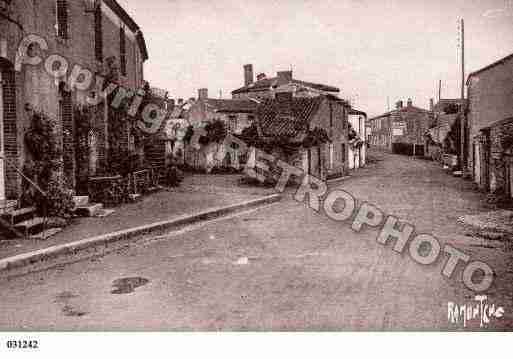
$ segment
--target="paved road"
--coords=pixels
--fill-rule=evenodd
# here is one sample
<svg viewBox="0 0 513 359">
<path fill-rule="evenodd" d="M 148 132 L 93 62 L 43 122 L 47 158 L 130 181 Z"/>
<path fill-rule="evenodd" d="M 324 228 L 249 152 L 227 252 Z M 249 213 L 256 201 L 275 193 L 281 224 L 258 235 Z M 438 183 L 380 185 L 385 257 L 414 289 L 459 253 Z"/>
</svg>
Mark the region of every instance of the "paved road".
<svg viewBox="0 0 513 359">
<path fill-rule="evenodd" d="M 86 261 L 0 283 L 0 330 L 281 330 L 459 330 L 463 327 L 448 325 L 447 306 L 449 301 L 463 304 L 472 300 L 473 296 L 458 279 L 446 280 L 440 274 L 442 265 L 423 267 L 376 243 L 376 231 L 368 229 L 356 235 L 347 225 L 334 222 L 289 199 L 279 204 L 175 234 L 163 240 L 148 242 L 142 241 L 128 249 L 98 259 Z M 497 270 L 497 280 L 488 293 L 490 301 L 506 307 L 504 319 L 492 323 L 491 329 L 513 329 L 511 254 L 465 235 L 467 230 L 455 223 L 458 215 L 481 211 L 481 195 L 471 190 L 470 184 L 448 176 L 432 163 L 384 154 L 384 160 L 361 171 L 351 179 L 336 185 L 418 226 L 419 231 L 434 233 L 478 259 L 485 260 Z M 134 277 L 132 289 L 117 280 Z M 468 327 L 477 329 L 480 323 L 470 323 Z"/>
</svg>

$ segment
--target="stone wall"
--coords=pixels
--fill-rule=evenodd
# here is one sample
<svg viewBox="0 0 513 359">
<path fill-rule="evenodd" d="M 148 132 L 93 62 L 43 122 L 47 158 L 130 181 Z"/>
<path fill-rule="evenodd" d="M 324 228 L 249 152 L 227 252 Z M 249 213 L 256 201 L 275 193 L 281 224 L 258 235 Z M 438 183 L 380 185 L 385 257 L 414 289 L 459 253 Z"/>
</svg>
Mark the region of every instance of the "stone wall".
<svg viewBox="0 0 513 359">
<path fill-rule="evenodd" d="M 468 169 L 474 173 L 473 154 L 474 150 L 472 144 L 476 143 L 481 130 L 490 126 L 495 123 L 513 117 L 513 57 L 498 64 L 480 72 L 470 77 L 468 89 L 469 106 L 467 118 L 467 136 L 470 142 L 468 149 Z"/>
<path fill-rule="evenodd" d="M 511 194 L 508 177 L 509 171 L 509 167 L 513 162 L 513 119 L 509 122 L 501 124 L 491 127 L 490 136 L 490 177 L 489 181 L 490 185 L 490 190 L 492 193 Z"/>
<path fill-rule="evenodd" d="M 15 73 L 13 68 L 7 66 L 0 68 L 2 74 L 2 80 L 3 106 L 4 112 L 3 117 L 4 121 L 3 125 L 4 137 L 4 151 L 8 163 L 5 168 L 6 178 L 6 198 L 15 198 L 19 187 L 21 184 L 18 178 L 16 171 L 10 164 L 18 165 L 18 142 L 16 116 L 16 103 L 15 80 Z"/>
<path fill-rule="evenodd" d="M 0 21 L 0 41 L 5 45 L 0 56 L 4 61 L 14 64 L 20 41 L 28 34 L 36 34 L 44 38 L 48 44 L 48 50 L 42 51 L 36 46 L 37 54 L 44 60 L 51 54 L 57 54 L 64 57 L 69 63 L 68 76 L 74 65 L 79 65 L 95 74 L 105 72 L 104 64 L 97 62 L 95 54 L 95 16 L 93 12 L 87 12 L 86 5 L 92 6 L 93 0 L 67 0 L 68 37 L 64 38 L 58 36 L 56 29 L 57 18 L 55 0 L 40 1 L 26 0 L 16 0 L 9 7 L 9 16 L 19 22 L 23 30 L 13 23 L 4 20 Z M 58 121 L 58 132 L 63 134 L 65 176 L 72 179 L 75 168 L 73 148 L 73 111 L 69 111 L 70 107 L 87 104 L 86 99 L 91 91 L 74 91 L 63 108 L 59 85 L 60 81 L 49 75 L 43 63 L 37 66 L 25 65 L 13 75 L 6 73 L 6 77 L 12 76 L 13 81 L 4 84 L 4 100 L 7 104 L 4 115 L 5 139 L 9 157 L 22 169 L 28 155 L 24 148 L 23 138 L 26 131 L 30 126 L 26 105 L 30 105 L 34 110 L 41 111 Z M 130 88 L 140 88 L 143 84 L 143 55 L 133 32 L 125 28 L 126 40 L 127 75 L 119 77 L 119 83 Z M 122 20 L 109 8 L 103 3 L 102 8 L 102 21 L 104 60 L 114 56 L 119 67 L 120 47 L 120 27 L 124 26 Z M 104 160 L 106 152 L 105 147 L 106 111 L 99 105 L 94 121 L 99 157 Z M 18 195 L 21 181 L 18 175 L 8 168 L 6 178 L 7 193 L 11 197 Z M 15 96 L 15 102 L 9 96 Z"/>
</svg>

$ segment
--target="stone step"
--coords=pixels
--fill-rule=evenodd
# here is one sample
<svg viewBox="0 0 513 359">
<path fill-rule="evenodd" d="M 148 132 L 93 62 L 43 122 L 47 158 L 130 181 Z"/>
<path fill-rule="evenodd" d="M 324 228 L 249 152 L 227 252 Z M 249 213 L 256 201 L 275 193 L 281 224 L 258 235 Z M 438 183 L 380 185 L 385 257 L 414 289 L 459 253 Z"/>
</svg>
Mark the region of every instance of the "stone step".
<svg viewBox="0 0 513 359">
<path fill-rule="evenodd" d="M 147 191 L 149 192 L 147 193 L 154 193 L 158 192 L 163 188 L 159 186 L 155 186 L 153 187 L 149 187 Z"/>
<path fill-rule="evenodd" d="M 94 217 L 100 212 L 103 210 L 103 204 L 88 204 L 84 206 L 80 206 L 75 209 L 75 215 L 82 217 Z"/>
<path fill-rule="evenodd" d="M 1 201 L 0 202 L 0 215 L 12 212 L 13 211 L 17 208 L 18 204 L 18 202 L 14 200 L 3 200 Z"/>
<path fill-rule="evenodd" d="M 130 193 L 129 198 L 131 202 L 136 202 L 142 198 L 142 195 L 140 194 L 131 194 Z"/>
<path fill-rule="evenodd" d="M 115 213 L 115 210 L 109 209 L 103 209 L 97 213 L 95 217 L 98 218 L 104 218 L 109 216 Z"/>
<path fill-rule="evenodd" d="M 24 208 L 17 210 L 12 211 L 6 214 L 2 214 L 2 219 L 6 220 L 8 222 L 12 225 L 15 225 L 21 222 L 27 221 L 28 220 L 33 219 L 36 213 L 36 209 L 35 207 L 32 207 L 28 208 Z"/>
<path fill-rule="evenodd" d="M 45 220 L 44 218 L 37 217 L 32 219 L 24 221 L 19 223 L 14 226 L 16 230 L 17 230 L 28 237 L 30 235 L 36 234 L 42 231 L 44 226 Z"/>
<path fill-rule="evenodd" d="M 76 207 L 84 207 L 88 205 L 89 205 L 89 196 L 74 196 L 73 199 L 73 201 Z"/>
<path fill-rule="evenodd" d="M 52 228 L 36 234 L 29 237 L 32 240 L 46 240 L 54 236 L 62 231 L 62 228 Z"/>
</svg>

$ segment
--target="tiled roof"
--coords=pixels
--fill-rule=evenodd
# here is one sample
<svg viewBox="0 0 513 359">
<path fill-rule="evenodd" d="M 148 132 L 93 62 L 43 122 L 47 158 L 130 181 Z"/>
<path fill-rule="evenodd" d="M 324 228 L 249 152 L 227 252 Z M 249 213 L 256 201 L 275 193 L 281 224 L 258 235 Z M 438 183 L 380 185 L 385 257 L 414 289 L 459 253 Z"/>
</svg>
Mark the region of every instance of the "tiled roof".
<svg viewBox="0 0 513 359">
<path fill-rule="evenodd" d="M 243 100 L 221 99 L 206 99 L 206 104 L 214 108 L 219 112 L 232 113 L 252 113 L 256 111 L 257 107 L 257 103 L 253 101 Z"/>
<path fill-rule="evenodd" d="M 466 107 L 468 103 L 468 101 L 466 100 L 462 100 L 461 98 L 459 99 L 442 99 L 434 106 L 434 110 L 437 111 L 444 111 L 445 107 L 447 107 L 449 105 L 460 105 L 463 103 Z"/>
<path fill-rule="evenodd" d="M 357 115 L 367 117 L 367 114 L 365 112 L 355 109 L 350 109 L 349 111 L 349 115 Z"/>
<path fill-rule="evenodd" d="M 166 99 L 168 94 L 168 92 L 167 90 L 155 87 L 151 87 L 150 90 L 151 95 L 162 99 Z"/>
<path fill-rule="evenodd" d="M 329 92 L 340 92 L 340 89 L 338 88 L 326 85 L 314 83 L 293 79 L 290 81 L 283 81 L 276 77 L 274 78 L 266 78 L 255 82 L 249 85 L 236 90 L 231 93 L 233 94 L 237 94 L 249 92 L 253 92 L 264 91 L 268 90 L 272 88 L 275 89 L 281 86 L 286 85 L 290 83 L 297 85 L 311 88 L 322 91 Z"/>
<path fill-rule="evenodd" d="M 325 97 L 319 96 L 314 98 L 293 98 L 290 114 L 284 111 L 283 107 L 277 100 L 267 100 L 263 102 L 258 106 L 257 113 L 258 123 L 261 131 L 264 136 L 287 136 L 294 137 L 306 131 L 311 120 L 318 110 Z"/>
<path fill-rule="evenodd" d="M 404 106 L 404 107 L 390 111 L 378 116 L 376 116 L 370 119 L 371 120 L 390 116 L 394 114 L 406 112 L 414 112 L 431 113 L 431 111 L 414 106 Z"/>
</svg>

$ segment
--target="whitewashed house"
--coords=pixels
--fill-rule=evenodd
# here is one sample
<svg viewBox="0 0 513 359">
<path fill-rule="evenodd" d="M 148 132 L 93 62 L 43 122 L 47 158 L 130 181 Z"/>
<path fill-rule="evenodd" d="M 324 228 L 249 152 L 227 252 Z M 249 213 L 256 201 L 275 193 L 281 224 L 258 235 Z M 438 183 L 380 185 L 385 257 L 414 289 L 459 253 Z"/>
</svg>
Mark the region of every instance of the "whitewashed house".
<svg viewBox="0 0 513 359">
<path fill-rule="evenodd" d="M 366 123 L 367 121 L 367 115 L 363 112 L 355 109 L 351 109 L 348 114 L 348 118 L 350 126 L 350 131 L 352 130 L 352 134 L 350 132 L 349 144 L 349 150 L 348 159 L 349 169 L 357 169 L 366 166 L 366 157 L 367 145 L 366 147 L 367 129 Z"/>
</svg>

